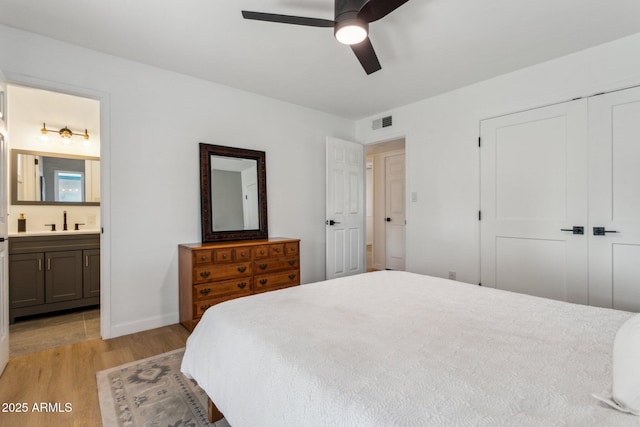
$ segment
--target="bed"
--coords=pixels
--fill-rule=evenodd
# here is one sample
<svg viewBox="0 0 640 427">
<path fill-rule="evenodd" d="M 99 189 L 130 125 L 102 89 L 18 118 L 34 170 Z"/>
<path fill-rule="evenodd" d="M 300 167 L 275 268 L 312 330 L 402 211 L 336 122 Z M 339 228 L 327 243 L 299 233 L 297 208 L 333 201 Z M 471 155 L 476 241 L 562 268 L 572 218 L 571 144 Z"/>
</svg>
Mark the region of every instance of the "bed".
<svg viewBox="0 0 640 427">
<path fill-rule="evenodd" d="M 612 384 L 612 349 L 616 332 L 633 313 L 566 303 L 405 272 L 382 271 L 336 279 L 225 302 L 208 309 L 187 342 L 181 371 L 201 386 L 232 427 L 397 426 L 638 426 L 638 417 L 611 409 L 591 396 Z"/>
</svg>

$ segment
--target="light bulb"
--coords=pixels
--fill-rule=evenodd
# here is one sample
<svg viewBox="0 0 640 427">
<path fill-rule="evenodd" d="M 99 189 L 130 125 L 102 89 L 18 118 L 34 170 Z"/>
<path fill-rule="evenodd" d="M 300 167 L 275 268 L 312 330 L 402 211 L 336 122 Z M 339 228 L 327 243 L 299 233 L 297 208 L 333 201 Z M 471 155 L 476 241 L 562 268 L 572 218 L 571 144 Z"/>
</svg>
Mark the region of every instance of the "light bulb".
<svg viewBox="0 0 640 427">
<path fill-rule="evenodd" d="M 337 30 L 335 36 L 337 40 L 341 43 L 349 45 L 357 44 L 363 41 L 367 36 L 367 31 L 363 28 L 359 26 L 355 25 L 347 25 Z"/>
<path fill-rule="evenodd" d="M 339 42 L 345 44 L 350 45 L 357 44 L 365 40 L 368 34 L 368 23 L 364 22 L 360 19 L 354 18 L 356 19 L 346 19 L 342 20 L 336 24 L 334 35 Z"/>
</svg>

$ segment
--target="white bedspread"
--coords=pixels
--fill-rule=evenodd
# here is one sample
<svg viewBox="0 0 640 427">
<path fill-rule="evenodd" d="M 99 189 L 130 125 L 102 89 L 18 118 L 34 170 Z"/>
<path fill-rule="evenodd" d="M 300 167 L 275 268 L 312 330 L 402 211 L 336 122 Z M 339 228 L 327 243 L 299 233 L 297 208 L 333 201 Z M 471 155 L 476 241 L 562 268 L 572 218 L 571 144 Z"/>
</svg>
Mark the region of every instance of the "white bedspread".
<svg viewBox="0 0 640 427">
<path fill-rule="evenodd" d="M 640 418 L 610 409 L 590 396 L 611 385 L 611 351 L 617 329 L 632 313 L 559 302 L 410 273 L 383 271 L 296 287 L 225 302 L 209 309 L 189 339 L 181 370 L 196 380 L 226 417 L 232 427 L 409 426 L 638 426 Z"/>
</svg>

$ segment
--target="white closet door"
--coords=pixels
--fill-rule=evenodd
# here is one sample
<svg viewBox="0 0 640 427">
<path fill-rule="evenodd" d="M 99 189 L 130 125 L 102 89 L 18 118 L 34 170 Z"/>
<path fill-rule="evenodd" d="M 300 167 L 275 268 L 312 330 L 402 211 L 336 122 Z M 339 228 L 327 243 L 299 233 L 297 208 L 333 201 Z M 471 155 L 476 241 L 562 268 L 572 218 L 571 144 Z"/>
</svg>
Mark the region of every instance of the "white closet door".
<svg viewBox="0 0 640 427">
<path fill-rule="evenodd" d="M 588 303 L 587 277 L 588 243 L 587 229 L 587 100 L 579 100 L 486 120 L 481 123 L 481 282 L 485 286 L 578 303 Z M 584 226 L 585 234 L 573 234 L 572 228 Z"/>
<path fill-rule="evenodd" d="M 590 148 L 589 202 L 590 206 L 589 241 L 589 304 L 631 311 L 640 311 L 640 88 L 634 88 L 594 97 L 589 100 Z M 607 232 L 602 235 L 594 235 L 594 227 L 603 227 Z"/>
</svg>

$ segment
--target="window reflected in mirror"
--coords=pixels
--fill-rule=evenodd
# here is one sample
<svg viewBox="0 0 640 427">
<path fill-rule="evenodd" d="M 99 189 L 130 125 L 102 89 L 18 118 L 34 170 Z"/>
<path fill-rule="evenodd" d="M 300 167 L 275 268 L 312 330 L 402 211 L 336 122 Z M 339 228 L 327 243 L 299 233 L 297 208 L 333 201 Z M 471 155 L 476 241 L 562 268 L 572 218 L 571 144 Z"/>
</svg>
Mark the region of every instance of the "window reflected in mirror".
<svg viewBox="0 0 640 427">
<path fill-rule="evenodd" d="M 11 184 L 12 204 L 73 204 L 100 205 L 100 163 L 99 158 L 55 153 L 36 152 L 21 150 L 12 150 L 12 169 Z"/>
</svg>

